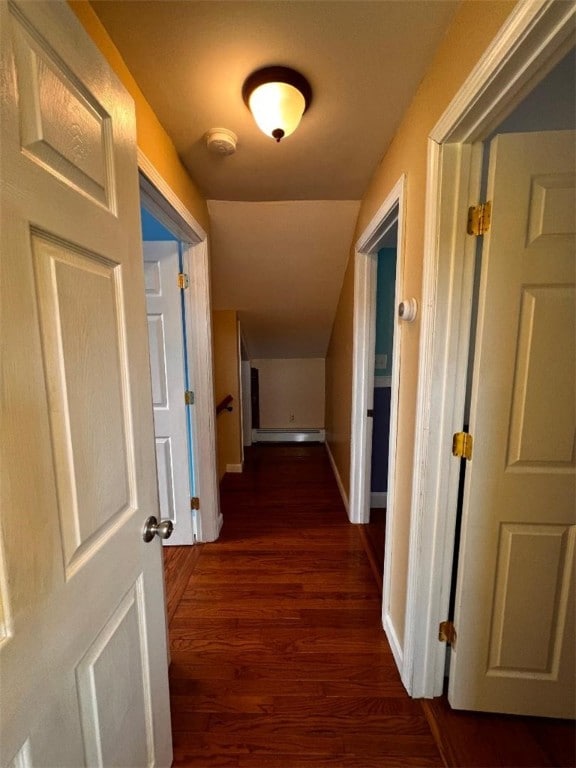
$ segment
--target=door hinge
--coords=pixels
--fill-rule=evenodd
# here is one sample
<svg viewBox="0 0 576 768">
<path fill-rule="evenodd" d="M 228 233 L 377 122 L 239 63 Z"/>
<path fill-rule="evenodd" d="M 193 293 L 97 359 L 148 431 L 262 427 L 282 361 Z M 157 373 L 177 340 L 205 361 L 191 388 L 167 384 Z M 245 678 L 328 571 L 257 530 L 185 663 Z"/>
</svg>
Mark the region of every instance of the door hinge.
<svg viewBox="0 0 576 768">
<path fill-rule="evenodd" d="M 454 433 L 453 437 L 452 452 L 453 456 L 471 460 L 472 456 L 473 438 L 469 433 L 465 432 Z"/>
<path fill-rule="evenodd" d="M 439 631 L 438 638 L 440 642 L 446 642 L 449 646 L 455 647 L 456 643 L 457 636 L 456 631 L 454 625 L 452 621 L 442 621 L 439 626 Z"/>
<path fill-rule="evenodd" d="M 189 278 L 188 274 L 184 273 L 179 273 L 177 283 L 178 281 L 178 288 L 183 289 L 185 289 L 189 287 Z"/>
<path fill-rule="evenodd" d="M 374 410 L 372 409 L 367 409 L 367 417 L 372 418 L 374 417 Z"/>
<path fill-rule="evenodd" d="M 188 405 L 193 405 L 195 400 L 194 393 L 193 391 L 187 390 L 186 390 L 184 394 L 185 394 L 185 404 Z"/>
<path fill-rule="evenodd" d="M 468 213 L 467 231 L 469 235 L 479 236 L 485 234 L 489 229 L 491 221 L 491 202 L 489 202 L 470 207 Z"/>
<path fill-rule="evenodd" d="M 190 502 L 191 511 L 192 510 L 199 510 L 200 508 L 200 501 L 198 497 L 191 497 Z"/>
</svg>

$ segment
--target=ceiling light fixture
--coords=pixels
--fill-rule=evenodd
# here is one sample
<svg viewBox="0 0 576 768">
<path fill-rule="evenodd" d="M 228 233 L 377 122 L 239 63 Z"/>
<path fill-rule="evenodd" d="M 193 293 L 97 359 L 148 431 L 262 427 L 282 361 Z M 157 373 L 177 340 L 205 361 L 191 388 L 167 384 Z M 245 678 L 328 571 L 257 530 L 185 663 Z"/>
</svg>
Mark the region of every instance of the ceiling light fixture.
<svg viewBox="0 0 576 768">
<path fill-rule="evenodd" d="M 244 83 L 242 93 L 244 101 L 252 113 L 257 124 L 264 133 L 279 142 L 285 137 L 293 133 L 299 124 L 302 116 L 310 105 L 312 98 L 312 89 L 305 77 L 294 70 L 284 66 L 269 66 L 256 71 L 249 76 Z"/>
</svg>

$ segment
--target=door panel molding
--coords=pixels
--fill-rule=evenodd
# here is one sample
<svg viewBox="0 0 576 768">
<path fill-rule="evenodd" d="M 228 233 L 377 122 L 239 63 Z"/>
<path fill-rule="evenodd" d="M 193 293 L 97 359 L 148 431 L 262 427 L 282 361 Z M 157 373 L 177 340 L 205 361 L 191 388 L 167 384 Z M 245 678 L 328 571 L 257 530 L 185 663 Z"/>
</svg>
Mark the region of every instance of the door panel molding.
<svg viewBox="0 0 576 768">
<path fill-rule="evenodd" d="M 153 712 L 150 681 L 147 673 L 150 663 L 144 628 L 144 598 L 142 581 L 140 577 L 132 588 L 122 599 L 114 612 L 76 667 L 76 684 L 80 709 L 86 764 L 104 766 L 113 764 L 140 765 L 151 765 L 154 760 Z M 125 721 L 115 718 L 116 710 L 110 703 L 121 700 L 128 703 Z"/>
<path fill-rule="evenodd" d="M 116 610 L 121 596 L 140 584 L 138 603 L 107 656 L 102 656 L 100 691 L 113 690 L 104 719 L 109 723 L 117 712 L 131 712 L 130 701 L 138 686 L 148 701 L 147 726 L 137 712 L 132 719 L 154 736 L 145 761 L 161 766 L 172 764 L 164 597 L 160 542 L 143 543 L 141 523 L 157 511 L 152 413 L 140 242 L 136 126 L 133 101 L 64 0 L 47 3 L 0 2 L 0 64 L 3 87 L 0 153 L 2 176 L 2 289 L 1 310 L 2 346 L 7 365 L 2 384 L 2 480 L 1 593 L 6 618 L 2 627 L 0 687 L 9 693 L 2 705 L 1 765 L 77 765 L 85 763 L 79 701 L 75 681 L 76 668 Z M 27 114 L 25 122 L 38 118 L 36 138 L 23 138 L 29 151 L 37 141 L 52 149 L 50 162 L 22 150 L 22 108 L 26 99 L 40 99 L 40 113 Z M 35 47 L 49 54 L 23 78 L 16 75 L 23 24 Z M 133 743 L 133 728 L 127 727 L 121 735 L 122 758 L 104 763 L 141 764 L 141 745 Z M 149 648 L 127 678 L 121 661 L 127 650 L 126 636 Z M 112 731 L 102 732 L 94 722 L 94 736 L 116 749 Z M 90 191 L 90 178 L 102 194 Z M 65 525 L 67 541 L 63 544 L 61 530 Z M 92 114 L 101 104 L 101 119 Z"/>
</svg>

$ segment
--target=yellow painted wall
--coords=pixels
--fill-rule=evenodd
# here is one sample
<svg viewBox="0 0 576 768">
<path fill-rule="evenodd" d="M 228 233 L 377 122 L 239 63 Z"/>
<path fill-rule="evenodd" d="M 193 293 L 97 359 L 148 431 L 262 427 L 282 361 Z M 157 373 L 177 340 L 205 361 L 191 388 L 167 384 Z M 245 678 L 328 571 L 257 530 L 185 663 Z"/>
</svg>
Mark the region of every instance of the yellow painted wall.
<svg viewBox="0 0 576 768">
<path fill-rule="evenodd" d="M 324 428 L 325 410 L 325 363 L 323 358 L 293 358 L 289 359 L 253 359 L 251 365 L 259 370 L 259 392 L 260 428 Z"/>
<path fill-rule="evenodd" d="M 219 480 L 225 475 L 227 465 L 239 465 L 242 461 L 242 450 L 240 392 L 239 370 L 238 325 L 237 312 L 232 310 L 213 311 L 214 378 L 216 405 L 229 394 L 233 395 L 232 412 L 224 411 L 217 417 L 217 448 Z"/>
<path fill-rule="evenodd" d="M 404 249 L 405 254 L 403 296 L 421 298 L 422 285 L 427 147 L 428 135 L 462 84 L 515 6 L 515 0 L 467 0 L 461 4 L 431 65 L 402 121 L 394 138 L 373 177 L 362 202 L 353 244 L 365 229 L 402 174 L 407 176 Z M 397 522 L 393 537 L 390 612 L 399 641 L 403 646 L 408 561 L 412 473 L 417 388 L 420 318 L 413 324 L 404 324 L 402 336 L 399 406 L 399 428 L 396 470 L 397 490 L 395 516 Z M 349 493 L 350 453 L 354 256 L 352 247 L 341 293 L 326 362 L 326 419 L 327 439 L 345 489 Z"/>
<path fill-rule="evenodd" d="M 101 22 L 87 0 L 68 0 L 69 5 L 104 56 L 135 102 L 138 146 L 173 191 L 204 230 L 208 233 L 209 221 L 206 203 L 193 181 L 181 163 L 173 143 L 163 128 Z"/>
</svg>

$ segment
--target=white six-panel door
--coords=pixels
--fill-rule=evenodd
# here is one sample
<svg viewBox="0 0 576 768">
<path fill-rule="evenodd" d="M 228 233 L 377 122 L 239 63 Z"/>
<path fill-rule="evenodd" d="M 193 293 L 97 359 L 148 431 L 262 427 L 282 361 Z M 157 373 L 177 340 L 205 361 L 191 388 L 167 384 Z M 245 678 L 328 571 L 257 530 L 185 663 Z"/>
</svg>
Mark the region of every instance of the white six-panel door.
<svg viewBox="0 0 576 768">
<path fill-rule="evenodd" d="M 576 535 L 575 449 L 576 419 L 575 341 L 576 331 L 575 277 L 576 273 L 576 138 L 573 131 L 498 136 L 491 144 L 488 195 L 492 203 L 492 222 L 484 242 L 470 427 L 474 440 L 472 461 L 467 465 L 455 617 L 457 639 L 451 661 L 449 699 L 453 707 L 556 717 L 576 716 L 574 554 Z"/>
<path fill-rule="evenodd" d="M 1 3 L 1 337 L 2 349 L 0 597 L 0 764 L 10 766 L 169 766 L 171 758 L 165 615 L 159 539 L 143 544 L 143 521 L 158 511 L 142 259 L 139 226 L 139 203 L 133 104 L 64 2 L 28 3 Z"/>
<path fill-rule="evenodd" d="M 194 543 L 193 511 L 191 505 L 190 475 L 186 409 L 193 406 L 185 404 L 186 383 L 185 378 L 183 326 L 181 290 L 178 286 L 179 264 L 179 244 L 175 241 L 158 242 L 152 241 L 143 243 L 145 281 L 156 444 L 156 453 L 160 509 L 162 518 L 170 518 L 174 524 L 173 535 L 163 543 L 170 545 L 185 545 Z"/>
</svg>

